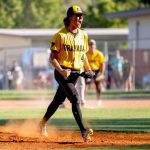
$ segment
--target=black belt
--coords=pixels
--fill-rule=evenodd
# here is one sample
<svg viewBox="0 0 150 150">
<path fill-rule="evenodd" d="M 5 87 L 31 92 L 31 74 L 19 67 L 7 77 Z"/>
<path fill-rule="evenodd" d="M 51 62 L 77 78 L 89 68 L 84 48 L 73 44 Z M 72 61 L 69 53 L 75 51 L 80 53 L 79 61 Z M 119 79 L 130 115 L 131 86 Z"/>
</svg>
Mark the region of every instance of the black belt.
<svg viewBox="0 0 150 150">
<path fill-rule="evenodd" d="M 70 69 L 72 71 L 79 71 L 81 70 L 77 69 L 67 67 L 61 66 L 63 69 Z"/>
</svg>

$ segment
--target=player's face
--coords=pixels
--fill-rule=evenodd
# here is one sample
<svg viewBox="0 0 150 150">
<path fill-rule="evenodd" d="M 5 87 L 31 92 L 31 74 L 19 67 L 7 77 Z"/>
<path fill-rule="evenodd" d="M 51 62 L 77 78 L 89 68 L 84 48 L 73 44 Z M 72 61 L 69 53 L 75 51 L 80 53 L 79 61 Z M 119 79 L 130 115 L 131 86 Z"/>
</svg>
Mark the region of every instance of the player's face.
<svg viewBox="0 0 150 150">
<path fill-rule="evenodd" d="M 92 44 L 93 45 L 89 45 L 89 49 L 90 53 L 94 53 L 95 49 L 96 49 L 96 45 Z"/>
<path fill-rule="evenodd" d="M 78 28 L 82 28 L 81 27 L 83 20 L 83 15 L 81 14 L 76 14 L 72 16 L 71 23 L 74 27 Z"/>
</svg>

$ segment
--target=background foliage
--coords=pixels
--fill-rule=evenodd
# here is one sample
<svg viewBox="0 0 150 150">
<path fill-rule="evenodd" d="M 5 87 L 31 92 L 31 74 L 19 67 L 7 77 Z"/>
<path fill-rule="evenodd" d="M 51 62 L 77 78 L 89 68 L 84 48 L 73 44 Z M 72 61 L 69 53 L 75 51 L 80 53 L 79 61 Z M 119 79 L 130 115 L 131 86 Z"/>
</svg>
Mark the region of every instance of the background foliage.
<svg viewBox="0 0 150 150">
<path fill-rule="evenodd" d="M 126 27 L 127 25 L 127 20 L 125 19 L 112 19 L 110 20 L 104 16 L 107 13 L 115 12 L 137 8 L 149 7 L 150 5 L 150 1 L 148 0 L 93 0 L 41 0 L 0 0 L 0 28 L 59 28 L 64 25 L 63 24 L 63 19 L 65 16 L 66 11 L 68 7 L 74 4 L 80 5 L 82 8 L 87 14 L 84 20 L 83 28 L 84 27 L 89 28 L 93 28 L 122 27 Z"/>
</svg>

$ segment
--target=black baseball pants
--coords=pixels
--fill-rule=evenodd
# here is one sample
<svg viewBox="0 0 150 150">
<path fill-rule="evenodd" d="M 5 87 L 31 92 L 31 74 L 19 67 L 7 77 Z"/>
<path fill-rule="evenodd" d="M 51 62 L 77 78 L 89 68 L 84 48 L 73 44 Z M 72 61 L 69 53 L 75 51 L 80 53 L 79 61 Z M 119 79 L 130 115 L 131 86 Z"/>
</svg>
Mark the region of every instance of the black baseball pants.
<svg viewBox="0 0 150 150">
<path fill-rule="evenodd" d="M 64 99 L 68 98 L 72 105 L 72 112 L 77 123 L 79 127 L 81 132 L 86 130 L 83 124 L 82 115 L 79 104 L 79 96 L 77 91 L 75 87 L 75 84 L 78 78 L 78 77 L 75 73 L 78 71 L 72 71 L 69 77 L 67 78 L 64 77 L 55 69 L 54 73 L 56 81 L 58 82 L 58 87 L 55 95 L 52 101 L 48 107 L 46 112 L 43 118 L 44 121 L 47 122 L 49 118 L 53 115 L 58 108 L 60 104 L 61 104 L 66 100 Z"/>
</svg>

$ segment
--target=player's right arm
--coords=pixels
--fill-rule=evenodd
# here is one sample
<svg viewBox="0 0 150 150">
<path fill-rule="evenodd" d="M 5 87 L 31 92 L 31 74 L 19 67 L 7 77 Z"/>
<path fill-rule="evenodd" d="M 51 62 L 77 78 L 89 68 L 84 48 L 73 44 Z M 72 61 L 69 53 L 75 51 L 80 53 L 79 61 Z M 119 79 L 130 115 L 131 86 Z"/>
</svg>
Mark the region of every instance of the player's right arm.
<svg viewBox="0 0 150 150">
<path fill-rule="evenodd" d="M 68 77 L 70 75 L 71 71 L 70 69 L 63 69 L 60 65 L 57 60 L 58 56 L 58 53 L 52 51 L 50 55 L 50 59 L 49 57 L 50 61 L 50 62 L 57 71 L 65 77 Z"/>
<path fill-rule="evenodd" d="M 70 74 L 71 70 L 67 69 L 63 69 L 60 65 L 58 61 L 58 56 L 61 49 L 61 36 L 59 34 L 55 34 L 52 39 L 50 49 L 51 51 L 50 55 L 49 60 L 53 67 L 61 74 L 65 77 L 68 77 Z"/>
</svg>

